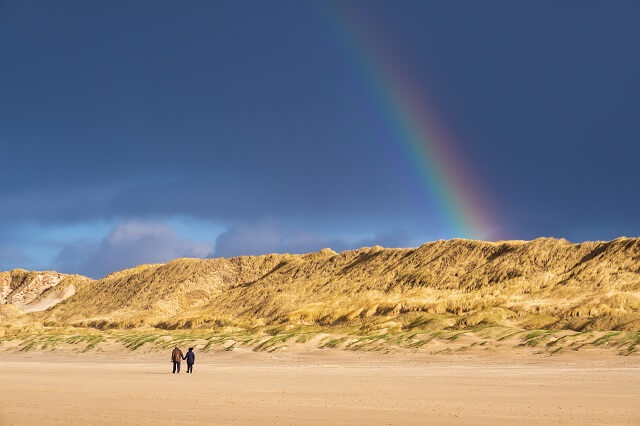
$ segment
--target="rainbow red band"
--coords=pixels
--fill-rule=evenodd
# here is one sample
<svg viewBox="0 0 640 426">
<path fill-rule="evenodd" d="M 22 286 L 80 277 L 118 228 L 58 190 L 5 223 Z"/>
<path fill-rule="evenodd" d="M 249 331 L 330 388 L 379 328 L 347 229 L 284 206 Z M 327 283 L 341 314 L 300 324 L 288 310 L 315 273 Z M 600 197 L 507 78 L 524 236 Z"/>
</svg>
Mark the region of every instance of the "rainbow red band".
<svg viewBox="0 0 640 426">
<path fill-rule="evenodd" d="M 425 213 L 431 217 L 435 215 L 448 227 L 450 237 L 486 239 L 494 235 L 492 227 L 495 223 L 495 214 L 490 210 L 487 194 L 482 190 L 463 153 L 438 119 L 422 90 L 406 69 L 399 67 L 403 62 L 392 57 L 384 42 L 367 26 L 363 13 L 335 6 L 336 10 L 333 14 L 342 38 L 357 62 L 380 112 L 384 116 L 390 131 L 390 145 L 402 151 L 401 156 L 408 164 L 414 179 L 418 182 L 427 206 Z M 433 205 L 437 206 L 437 211 L 433 211 Z"/>
</svg>

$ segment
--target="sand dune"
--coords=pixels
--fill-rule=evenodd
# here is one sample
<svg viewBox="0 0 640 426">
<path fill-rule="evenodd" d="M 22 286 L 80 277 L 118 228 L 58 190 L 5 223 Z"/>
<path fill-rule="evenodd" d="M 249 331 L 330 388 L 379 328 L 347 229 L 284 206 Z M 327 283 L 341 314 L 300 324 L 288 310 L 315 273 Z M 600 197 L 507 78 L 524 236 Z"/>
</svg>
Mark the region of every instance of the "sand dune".
<svg viewBox="0 0 640 426">
<path fill-rule="evenodd" d="M 565 240 L 545 239 L 491 243 L 482 241 L 454 240 L 428 243 L 416 249 L 387 249 L 376 247 L 336 253 L 328 249 L 303 255 L 277 254 L 267 256 L 209 259 L 178 259 L 165 264 L 145 265 L 115 273 L 96 281 L 74 276 L 55 275 L 55 280 L 32 279 L 37 285 L 27 283 L 25 270 L 4 281 L 5 302 L 10 302 L 28 311 L 30 305 L 61 301 L 44 312 L 28 314 L 12 320 L 13 328 L 27 325 L 57 327 L 127 328 L 152 327 L 167 329 L 185 329 L 230 326 L 243 328 L 279 324 L 314 324 L 326 327 L 341 325 L 376 328 L 467 328 L 485 324 L 520 327 L 526 329 L 613 330 L 640 331 L 640 243 L 638 239 L 621 238 L 613 241 L 572 244 Z M 70 298 L 63 297 L 71 284 L 76 291 Z"/>
<path fill-rule="evenodd" d="M 52 271 L 29 271 L 17 269 L 10 271 L 0 272 L 0 305 L 9 304 L 16 306 L 24 312 L 30 312 L 46 310 L 74 294 L 76 288 L 91 282 L 89 278 L 79 275 L 62 274 Z"/>
</svg>

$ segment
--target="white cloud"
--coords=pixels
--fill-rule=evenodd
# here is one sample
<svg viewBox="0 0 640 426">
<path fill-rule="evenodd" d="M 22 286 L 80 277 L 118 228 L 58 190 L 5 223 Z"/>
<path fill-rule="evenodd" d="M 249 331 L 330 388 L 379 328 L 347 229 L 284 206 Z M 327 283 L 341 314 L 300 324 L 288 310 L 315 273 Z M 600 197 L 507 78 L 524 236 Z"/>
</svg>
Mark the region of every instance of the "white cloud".
<svg viewBox="0 0 640 426">
<path fill-rule="evenodd" d="M 180 257 L 205 257 L 214 250 L 211 244 L 181 238 L 176 231 L 164 223 L 160 222 L 138 221 L 125 221 L 115 226 L 103 240 L 99 242 L 81 241 L 65 246 L 56 257 L 53 267 L 64 272 L 77 272 L 93 277 L 101 277 L 111 272 L 145 263 L 162 263 Z"/>
<path fill-rule="evenodd" d="M 261 222 L 257 223 L 243 223 L 231 227 L 217 237 L 215 247 L 215 257 L 224 257 L 244 255 L 251 255 L 275 252 L 280 251 L 281 242 L 283 235 L 283 231 L 280 227 L 273 223 L 267 222 Z"/>
</svg>

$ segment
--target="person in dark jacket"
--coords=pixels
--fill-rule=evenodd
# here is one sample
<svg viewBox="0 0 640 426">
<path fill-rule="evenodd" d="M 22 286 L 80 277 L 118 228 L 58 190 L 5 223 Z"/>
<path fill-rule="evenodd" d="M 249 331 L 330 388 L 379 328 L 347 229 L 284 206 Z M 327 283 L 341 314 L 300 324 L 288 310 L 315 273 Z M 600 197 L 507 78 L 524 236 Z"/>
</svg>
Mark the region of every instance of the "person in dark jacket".
<svg viewBox="0 0 640 426">
<path fill-rule="evenodd" d="M 173 351 L 171 356 L 171 360 L 173 364 L 173 373 L 180 373 L 180 365 L 181 361 L 184 357 L 182 351 L 176 346 Z"/>
<path fill-rule="evenodd" d="M 193 348 L 189 348 L 187 353 L 186 354 L 183 359 L 186 359 L 187 363 L 187 373 L 192 373 L 193 367 L 194 362 L 195 364 L 195 353 L 193 352 Z"/>
</svg>

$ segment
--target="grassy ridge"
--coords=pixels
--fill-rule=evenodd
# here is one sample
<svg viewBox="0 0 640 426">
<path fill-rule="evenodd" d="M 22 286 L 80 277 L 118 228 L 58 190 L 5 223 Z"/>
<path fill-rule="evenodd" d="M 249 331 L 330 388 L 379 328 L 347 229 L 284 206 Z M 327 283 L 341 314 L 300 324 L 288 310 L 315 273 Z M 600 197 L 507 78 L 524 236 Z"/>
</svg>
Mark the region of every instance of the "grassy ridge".
<svg viewBox="0 0 640 426">
<path fill-rule="evenodd" d="M 547 346 L 558 352 L 590 333 L 623 346 L 640 330 L 640 239 L 622 238 L 613 241 L 573 244 L 565 240 L 548 239 L 496 242 L 457 240 L 432 242 L 415 249 L 365 248 L 337 253 L 328 249 L 303 255 L 280 254 L 212 259 L 177 259 L 166 264 L 146 265 L 114 273 L 98 281 L 74 279 L 72 295 L 43 312 L 26 312 L 11 304 L 0 305 L 0 337 L 21 339 L 27 336 L 57 336 L 59 330 L 71 330 L 65 340 L 76 334 L 101 335 L 111 341 L 121 334 L 131 336 L 148 329 L 158 339 L 140 343 L 145 347 L 179 335 L 219 335 L 218 330 L 234 330 L 237 345 L 254 345 L 263 351 L 301 340 L 318 344 L 318 335 L 336 336 L 320 345 L 348 349 L 381 347 L 426 348 L 486 329 L 503 329 L 514 333 L 526 347 Z M 37 287 L 22 274 L 16 283 L 5 277 L 4 287 L 36 303 L 51 300 L 50 293 L 59 292 L 58 286 L 47 287 L 44 299 L 31 291 Z M 265 341 L 254 342 L 259 336 L 283 329 Z M 72 343 L 52 337 L 50 345 Z M 498 345 L 503 336 L 494 338 Z M 425 333 L 432 337 L 418 338 Z"/>
</svg>

